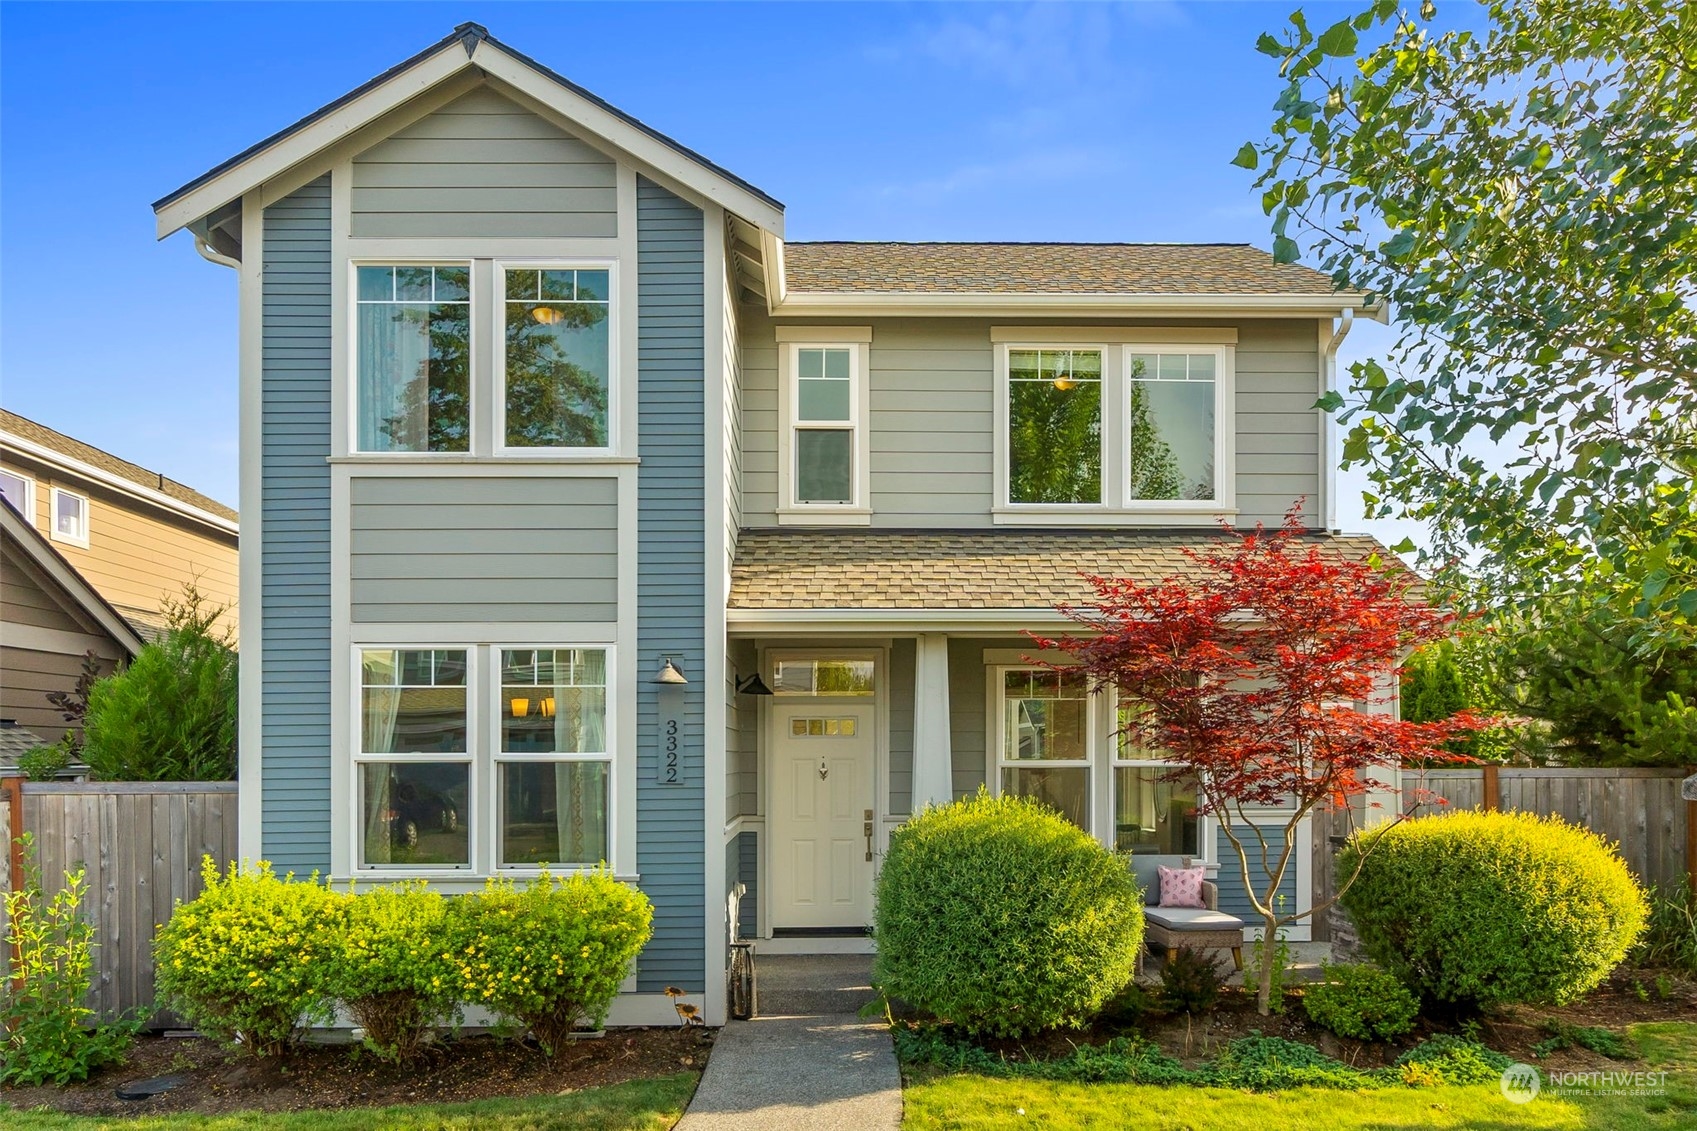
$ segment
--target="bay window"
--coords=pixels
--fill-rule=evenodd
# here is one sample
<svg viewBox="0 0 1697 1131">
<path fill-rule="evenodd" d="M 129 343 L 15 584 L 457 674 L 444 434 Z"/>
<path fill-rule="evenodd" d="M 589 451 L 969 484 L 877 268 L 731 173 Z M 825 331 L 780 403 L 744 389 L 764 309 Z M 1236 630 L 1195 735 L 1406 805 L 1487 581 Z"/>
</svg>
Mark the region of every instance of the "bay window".
<svg viewBox="0 0 1697 1131">
<path fill-rule="evenodd" d="M 390 873 L 463 871 L 480 874 L 507 868 L 592 867 L 612 857 L 610 810 L 613 781 L 608 648 L 476 646 L 468 647 L 363 647 L 358 650 L 358 721 L 353 737 L 357 870 Z"/>
<path fill-rule="evenodd" d="M 1160 344 L 1123 338 L 1148 336 L 1126 330 L 1118 343 L 1024 342 L 1009 338 L 1015 330 L 998 330 L 998 386 L 996 453 L 998 495 L 993 510 L 996 522 L 1116 524 L 1150 514 L 1149 522 L 1210 522 L 1235 508 L 1234 349 L 1228 344 Z"/>
</svg>

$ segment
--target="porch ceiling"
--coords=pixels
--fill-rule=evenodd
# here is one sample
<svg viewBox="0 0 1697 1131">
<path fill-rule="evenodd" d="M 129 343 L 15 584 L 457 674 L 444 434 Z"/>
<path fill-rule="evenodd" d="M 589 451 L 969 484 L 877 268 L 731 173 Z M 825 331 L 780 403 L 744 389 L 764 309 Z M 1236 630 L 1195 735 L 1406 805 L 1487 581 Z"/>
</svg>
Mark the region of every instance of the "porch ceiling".
<svg viewBox="0 0 1697 1131">
<path fill-rule="evenodd" d="M 728 607 L 734 610 L 1050 610 L 1058 603 L 1081 603 L 1095 596 L 1085 574 L 1138 578 L 1146 582 L 1201 572 L 1185 552 L 1219 541 L 1224 535 L 1186 531 L 1015 530 L 972 532 L 785 530 L 742 530 L 735 555 Z M 1360 559 L 1377 552 L 1389 562 L 1396 559 L 1371 536 L 1316 533 L 1304 539 L 1341 558 Z"/>
</svg>

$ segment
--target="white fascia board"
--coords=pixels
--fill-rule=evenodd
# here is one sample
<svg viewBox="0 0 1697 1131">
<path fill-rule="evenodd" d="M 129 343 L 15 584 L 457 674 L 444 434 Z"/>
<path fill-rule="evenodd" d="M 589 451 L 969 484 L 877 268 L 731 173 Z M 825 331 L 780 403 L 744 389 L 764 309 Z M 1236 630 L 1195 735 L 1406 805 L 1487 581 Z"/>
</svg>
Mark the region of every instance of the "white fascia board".
<svg viewBox="0 0 1697 1131">
<path fill-rule="evenodd" d="M 7 431 L 0 430 L 0 447 L 14 448 L 38 460 L 99 484 L 233 535 L 239 535 L 239 524 L 214 513 L 184 502 L 164 493 L 71 457 Z"/>
<path fill-rule="evenodd" d="M 781 236 L 785 226 L 783 210 L 704 166 L 693 159 L 502 51 L 499 47 L 486 41 L 479 43 L 472 60 L 487 73 L 551 108 L 659 173 L 763 229 Z"/>
<path fill-rule="evenodd" d="M 460 42 L 455 40 L 424 60 L 326 116 L 306 126 L 174 200 L 156 212 L 156 237 L 164 238 L 329 147 L 376 118 L 395 109 L 473 64 Z"/>
<path fill-rule="evenodd" d="M 1334 317 L 1347 308 L 1385 322 L 1388 316 L 1383 304 L 1371 305 L 1357 296 L 1251 295 L 941 293 L 822 292 L 800 293 L 788 292 L 771 307 L 774 317 L 827 315 L 850 317 L 903 314 L 920 316 L 994 314 L 1022 314 L 1032 316 L 1074 315 L 1100 317 L 1180 316 L 1203 317 Z"/>
</svg>

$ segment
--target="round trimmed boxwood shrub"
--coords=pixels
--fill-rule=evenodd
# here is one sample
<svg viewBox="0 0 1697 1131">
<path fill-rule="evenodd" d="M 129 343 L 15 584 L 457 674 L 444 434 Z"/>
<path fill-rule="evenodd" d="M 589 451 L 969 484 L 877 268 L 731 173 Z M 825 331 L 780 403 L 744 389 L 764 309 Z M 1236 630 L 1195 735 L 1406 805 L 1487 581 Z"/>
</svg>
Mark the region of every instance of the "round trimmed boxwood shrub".
<svg viewBox="0 0 1697 1131">
<path fill-rule="evenodd" d="M 1371 965 L 1338 965 L 1322 964 L 1322 981 L 1305 986 L 1303 1001 L 1308 1016 L 1317 1024 L 1340 1036 L 1363 1040 L 1382 1040 L 1410 1032 L 1418 1013 L 1418 1000 L 1392 973 Z"/>
<path fill-rule="evenodd" d="M 461 1001 L 485 1006 L 525 1027 L 550 1057 L 562 1051 L 572 1030 L 580 1025 L 598 1028 L 651 933 L 652 907 L 646 895 L 599 869 L 558 878 L 545 872 L 521 888 L 507 880 L 490 880 L 482 892 L 460 898 L 452 906 L 448 933 Z"/>
<path fill-rule="evenodd" d="M 883 993 L 980 1035 L 1015 1036 L 1047 1028 L 1082 1026 L 1131 981 L 1144 927 L 1142 897 L 1126 864 L 1063 817 L 1034 801 L 1009 796 L 994 798 L 982 791 L 975 797 L 925 811 L 894 832 L 877 884 L 874 930 L 877 946 L 873 979 Z"/>
<path fill-rule="evenodd" d="M 209 855 L 203 859 L 203 892 L 192 901 L 178 904 L 170 920 L 157 931 L 153 944 L 157 987 L 164 1003 L 208 1035 L 261 1056 L 281 1053 L 295 1039 L 301 1025 L 330 1019 L 332 1002 L 326 988 L 326 976 L 350 898 L 317 882 L 275 877 L 268 862 L 247 870 L 233 863 L 222 877 Z"/>
<path fill-rule="evenodd" d="M 1648 911 L 1643 893 L 1613 847 L 1597 834 L 1559 819 L 1520 812 L 1461 811 L 1417 819 L 1358 834 L 1339 854 L 1338 873 L 1350 875 L 1366 849 L 1361 874 L 1342 899 L 1371 958 L 1432 1001 L 1471 1008 L 1509 1003 L 1564 1004 L 1595 988 L 1621 961 L 1644 928 Z"/>
<path fill-rule="evenodd" d="M 328 995 L 342 1002 L 352 1019 L 364 1032 L 364 1045 L 381 1058 L 404 1062 L 418 1054 L 440 1021 L 454 1016 L 461 980 L 446 938 L 448 912 L 446 899 L 421 882 L 370 888 L 349 900 L 326 959 L 325 988 Z"/>
</svg>

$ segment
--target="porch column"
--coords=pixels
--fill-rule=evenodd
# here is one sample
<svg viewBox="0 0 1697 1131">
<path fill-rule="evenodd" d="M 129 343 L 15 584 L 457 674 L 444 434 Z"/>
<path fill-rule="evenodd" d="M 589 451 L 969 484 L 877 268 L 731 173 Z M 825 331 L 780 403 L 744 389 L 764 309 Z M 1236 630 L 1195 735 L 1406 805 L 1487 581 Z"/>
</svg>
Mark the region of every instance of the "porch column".
<svg viewBox="0 0 1697 1131">
<path fill-rule="evenodd" d="M 948 637 L 943 634 L 930 633 L 917 636 L 916 648 L 911 812 L 918 813 L 928 804 L 947 804 L 953 800 L 948 663 Z"/>
</svg>

